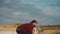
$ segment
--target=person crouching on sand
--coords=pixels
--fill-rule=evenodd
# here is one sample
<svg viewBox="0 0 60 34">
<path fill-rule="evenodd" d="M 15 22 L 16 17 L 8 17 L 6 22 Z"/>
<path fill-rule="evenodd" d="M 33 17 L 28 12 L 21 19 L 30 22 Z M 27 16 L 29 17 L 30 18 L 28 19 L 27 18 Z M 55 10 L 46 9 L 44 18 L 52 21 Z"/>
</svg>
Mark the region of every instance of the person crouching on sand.
<svg viewBox="0 0 60 34">
<path fill-rule="evenodd" d="M 35 27 L 37 23 L 37 21 L 35 20 L 33 20 L 29 23 L 23 24 L 18 26 L 16 30 L 17 34 L 33 34 L 34 25 Z"/>
</svg>

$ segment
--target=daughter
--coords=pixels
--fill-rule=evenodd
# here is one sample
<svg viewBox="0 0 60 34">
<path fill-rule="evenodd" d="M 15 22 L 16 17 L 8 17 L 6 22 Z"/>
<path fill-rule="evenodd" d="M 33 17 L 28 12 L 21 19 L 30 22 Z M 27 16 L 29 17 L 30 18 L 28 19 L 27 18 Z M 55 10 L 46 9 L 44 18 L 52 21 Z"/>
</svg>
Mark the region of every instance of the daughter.
<svg viewBox="0 0 60 34">
<path fill-rule="evenodd" d="M 33 34 L 38 34 L 38 31 L 36 27 L 34 27 L 33 30 Z"/>
</svg>

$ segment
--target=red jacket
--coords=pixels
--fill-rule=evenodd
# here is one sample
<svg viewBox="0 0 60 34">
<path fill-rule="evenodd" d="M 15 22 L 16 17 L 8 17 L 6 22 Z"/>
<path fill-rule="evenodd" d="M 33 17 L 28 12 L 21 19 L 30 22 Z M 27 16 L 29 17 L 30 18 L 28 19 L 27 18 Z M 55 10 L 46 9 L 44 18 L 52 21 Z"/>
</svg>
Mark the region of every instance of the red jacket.
<svg viewBox="0 0 60 34">
<path fill-rule="evenodd" d="M 31 23 L 27 23 L 19 26 L 17 27 L 21 29 L 27 30 L 29 34 L 33 34 L 33 28 L 35 26 Z"/>
</svg>

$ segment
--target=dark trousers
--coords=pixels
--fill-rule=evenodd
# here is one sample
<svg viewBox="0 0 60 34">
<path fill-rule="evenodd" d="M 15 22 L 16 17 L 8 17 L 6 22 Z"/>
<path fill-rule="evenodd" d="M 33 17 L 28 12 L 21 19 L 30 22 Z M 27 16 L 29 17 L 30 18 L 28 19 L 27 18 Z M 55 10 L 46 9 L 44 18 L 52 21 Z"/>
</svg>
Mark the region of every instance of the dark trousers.
<svg viewBox="0 0 60 34">
<path fill-rule="evenodd" d="M 27 34 L 29 33 L 25 30 L 16 28 L 18 29 L 16 29 L 17 34 Z"/>
</svg>

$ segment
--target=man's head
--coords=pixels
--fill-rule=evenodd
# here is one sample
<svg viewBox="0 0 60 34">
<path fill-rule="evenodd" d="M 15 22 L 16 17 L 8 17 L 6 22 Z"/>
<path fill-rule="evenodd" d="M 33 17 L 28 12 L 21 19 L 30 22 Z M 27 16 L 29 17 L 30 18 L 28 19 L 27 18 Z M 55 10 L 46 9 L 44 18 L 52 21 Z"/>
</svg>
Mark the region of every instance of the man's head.
<svg viewBox="0 0 60 34">
<path fill-rule="evenodd" d="M 37 21 L 35 20 L 33 20 L 30 22 L 34 24 L 32 25 L 36 25 L 37 23 Z"/>
</svg>

